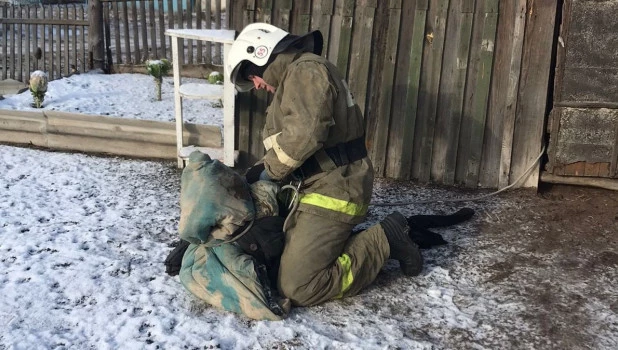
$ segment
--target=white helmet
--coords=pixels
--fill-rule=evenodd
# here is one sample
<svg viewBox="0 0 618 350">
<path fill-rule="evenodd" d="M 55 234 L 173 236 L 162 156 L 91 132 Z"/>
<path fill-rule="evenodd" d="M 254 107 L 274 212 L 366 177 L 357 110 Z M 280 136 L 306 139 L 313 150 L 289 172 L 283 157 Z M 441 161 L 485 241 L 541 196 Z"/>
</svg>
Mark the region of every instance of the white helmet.
<svg viewBox="0 0 618 350">
<path fill-rule="evenodd" d="M 249 61 L 258 66 L 262 66 L 266 65 L 278 43 L 290 33 L 268 23 L 253 23 L 246 26 L 233 43 L 226 59 L 226 73 L 231 82 L 234 83 L 239 91 L 247 91 L 253 89 L 253 83 L 238 77 L 239 70 L 244 61 Z"/>
<path fill-rule="evenodd" d="M 262 67 L 266 65 L 273 54 L 282 52 L 291 46 L 296 46 L 301 47 L 303 51 L 309 51 L 321 56 L 323 45 L 322 34 L 317 30 L 302 36 L 291 35 L 286 31 L 267 23 L 252 23 L 245 27 L 235 40 L 226 58 L 226 62 L 225 66 L 227 78 L 235 85 L 237 90 L 242 91 L 249 91 L 254 87 L 253 83 L 240 76 L 239 73 L 244 62 L 249 61 L 257 66 Z"/>
</svg>

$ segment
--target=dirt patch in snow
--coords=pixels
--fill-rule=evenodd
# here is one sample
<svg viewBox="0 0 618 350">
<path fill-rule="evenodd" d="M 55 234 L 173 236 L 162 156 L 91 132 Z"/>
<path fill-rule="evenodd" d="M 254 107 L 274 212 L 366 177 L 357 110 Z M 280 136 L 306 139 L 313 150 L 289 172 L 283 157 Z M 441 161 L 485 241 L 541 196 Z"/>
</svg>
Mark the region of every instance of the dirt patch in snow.
<svg viewBox="0 0 618 350">
<path fill-rule="evenodd" d="M 573 186 L 544 184 L 538 191 L 527 189 L 509 191 L 483 201 L 450 204 L 446 203 L 417 207 L 410 210 L 446 214 L 464 206 L 473 207 L 478 212 L 470 222 L 446 229 L 437 229 L 451 242 L 448 246 L 423 252 L 426 265 L 421 278 L 407 279 L 400 276 L 396 263 L 379 275 L 373 286 L 355 300 L 342 301 L 363 312 L 375 313 L 381 315 L 380 322 L 389 317 L 397 321 L 394 325 L 405 337 L 423 343 L 428 348 L 476 348 L 617 349 L 618 325 L 618 192 L 600 189 Z M 392 198 L 392 192 L 415 192 L 422 198 L 425 190 L 431 196 L 476 197 L 478 192 L 465 189 L 432 188 L 402 183 L 390 183 L 376 192 L 386 193 L 386 198 Z"/>
<path fill-rule="evenodd" d="M 489 289 L 500 289 L 502 294 L 521 302 L 526 306 L 520 315 L 534 331 L 530 333 L 536 335 L 533 345 L 564 349 L 595 348 L 611 348 L 616 346 L 615 340 L 603 336 L 617 333 L 618 296 L 616 289 L 618 278 L 618 192 L 592 188 L 544 184 L 538 194 L 518 190 L 505 195 L 518 205 L 501 212 L 484 212 L 484 222 L 478 226 L 484 241 L 495 243 L 504 254 L 494 255 L 494 261 L 480 267 L 489 277 L 484 281 Z M 509 339 L 512 345 L 521 345 L 522 339 Z M 484 249 L 497 249 L 492 244 Z"/>
</svg>

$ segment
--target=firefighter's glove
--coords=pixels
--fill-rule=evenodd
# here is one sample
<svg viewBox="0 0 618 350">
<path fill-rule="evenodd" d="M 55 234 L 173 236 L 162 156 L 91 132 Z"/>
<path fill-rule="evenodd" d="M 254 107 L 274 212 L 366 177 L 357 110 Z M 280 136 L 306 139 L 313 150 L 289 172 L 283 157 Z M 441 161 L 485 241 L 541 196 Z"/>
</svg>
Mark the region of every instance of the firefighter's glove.
<svg viewBox="0 0 618 350">
<path fill-rule="evenodd" d="M 180 240 L 177 244 L 175 248 L 170 252 L 164 262 L 166 269 L 166 273 L 171 276 L 175 276 L 178 275 L 181 268 L 183 256 L 190 244 L 188 241 Z"/>
<path fill-rule="evenodd" d="M 249 184 L 253 184 L 259 180 L 270 180 L 270 179 L 266 173 L 265 167 L 263 163 L 261 163 L 253 166 L 248 169 L 245 175 L 246 180 Z"/>
</svg>

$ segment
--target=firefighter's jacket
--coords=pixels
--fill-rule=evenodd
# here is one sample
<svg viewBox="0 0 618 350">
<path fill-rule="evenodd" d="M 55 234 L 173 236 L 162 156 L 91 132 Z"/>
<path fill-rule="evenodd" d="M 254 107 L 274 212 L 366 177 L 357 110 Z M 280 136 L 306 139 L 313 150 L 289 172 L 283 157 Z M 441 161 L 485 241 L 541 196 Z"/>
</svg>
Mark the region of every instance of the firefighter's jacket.
<svg viewBox="0 0 618 350">
<path fill-rule="evenodd" d="M 310 53 L 283 53 L 278 55 L 265 71 L 263 79 L 277 89 L 268 108 L 263 134 L 264 145 L 267 151 L 263 159 L 267 173 L 274 180 L 285 180 L 313 154 L 324 171 L 305 179 L 298 210 L 352 224 L 362 223 L 366 215 L 371 196 L 373 184 L 373 167 L 368 157 L 337 167 L 323 149 L 353 140 L 364 136 L 364 126 L 362 114 L 345 81 L 335 66 L 323 57 Z"/>
</svg>

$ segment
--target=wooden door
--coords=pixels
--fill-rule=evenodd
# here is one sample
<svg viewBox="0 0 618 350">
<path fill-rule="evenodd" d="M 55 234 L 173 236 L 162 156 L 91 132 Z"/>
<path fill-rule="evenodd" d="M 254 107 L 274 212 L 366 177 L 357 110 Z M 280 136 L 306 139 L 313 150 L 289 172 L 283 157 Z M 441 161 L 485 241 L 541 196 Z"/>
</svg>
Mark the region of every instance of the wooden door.
<svg viewBox="0 0 618 350">
<path fill-rule="evenodd" d="M 618 0 L 609 0 L 600 2 L 595 0 L 565 0 L 563 10 L 563 19 L 559 37 L 554 97 L 554 106 L 549 120 L 548 131 L 550 139 L 548 152 L 549 160 L 546 169 L 551 175 L 606 178 L 618 178 L 617 166 L 618 160 L 618 20 Z"/>
</svg>

